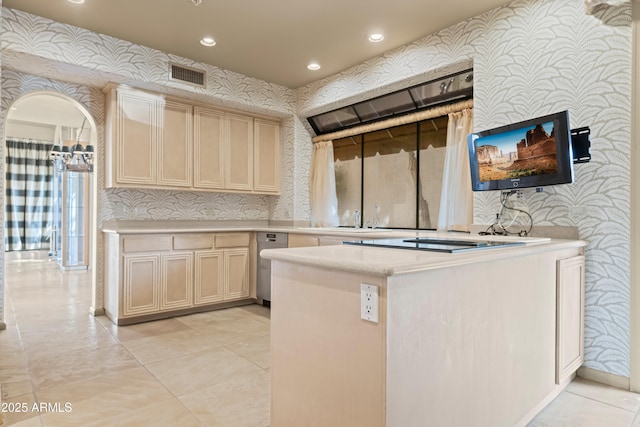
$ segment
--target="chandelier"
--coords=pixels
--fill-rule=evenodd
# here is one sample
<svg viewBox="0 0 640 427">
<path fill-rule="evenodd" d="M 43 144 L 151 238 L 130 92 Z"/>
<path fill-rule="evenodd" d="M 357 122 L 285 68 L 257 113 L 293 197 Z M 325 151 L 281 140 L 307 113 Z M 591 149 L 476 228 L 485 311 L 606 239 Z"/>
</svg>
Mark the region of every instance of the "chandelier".
<svg viewBox="0 0 640 427">
<path fill-rule="evenodd" d="M 93 145 L 88 144 L 84 147 L 79 141 L 87 119 L 82 122 L 82 126 L 76 136 L 76 139 L 69 144 L 60 141 L 52 147 L 49 157 L 52 161 L 55 168 L 59 171 L 69 171 L 86 173 L 93 172 L 94 158 L 94 149 Z"/>
</svg>

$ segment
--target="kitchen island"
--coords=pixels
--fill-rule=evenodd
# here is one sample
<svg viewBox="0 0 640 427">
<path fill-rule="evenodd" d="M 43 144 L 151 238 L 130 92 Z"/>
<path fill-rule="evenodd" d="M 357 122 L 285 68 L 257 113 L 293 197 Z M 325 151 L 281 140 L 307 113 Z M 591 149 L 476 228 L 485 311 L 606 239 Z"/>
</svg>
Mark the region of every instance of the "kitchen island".
<svg viewBox="0 0 640 427">
<path fill-rule="evenodd" d="M 349 245 L 265 250 L 261 255 L 272 260 L 271 365 L 272 378 L 271 426 L 385 426 L 389 427 L 460 426 L 524 426 L 569 383 L 583 360 L 584 242 L 568 240 L 529 241 L 521 246 L 457 253 L 446 253 Z"/>
</svg>

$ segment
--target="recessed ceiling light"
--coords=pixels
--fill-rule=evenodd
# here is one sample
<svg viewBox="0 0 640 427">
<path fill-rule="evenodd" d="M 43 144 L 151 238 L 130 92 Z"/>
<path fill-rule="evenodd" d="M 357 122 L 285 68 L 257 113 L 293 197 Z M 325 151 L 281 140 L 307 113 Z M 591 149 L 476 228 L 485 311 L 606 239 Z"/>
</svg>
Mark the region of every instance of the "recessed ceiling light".
<svg viewBox="0 0 640 427">
<path fill-rule="evenodd" d="M 322 67 L 317 63 L 310 63 L 307 67 L 309 70 L 314 71 L 318 70 Z"/>
<path fill-rule="evenodd" d="M 205 37 L 201 39 L 200 42 L 203 46 L 211 47 L 216 45 L 216 43 L 214 39 L 210 37 Z"/>
<path fill-rule="evenodd" d="M 375 34 L 371 34 L 368 36 L 368 40 L 375 43 L 380 42 L 384 40 L 384 35 L 379 33 L 373 33 Z"/>
<path fill-rule="evenodd" d="M 85 3 L 85 0 L 67 0 L 71 3 L 77 4 L 81 4 Z"/>
</svg>

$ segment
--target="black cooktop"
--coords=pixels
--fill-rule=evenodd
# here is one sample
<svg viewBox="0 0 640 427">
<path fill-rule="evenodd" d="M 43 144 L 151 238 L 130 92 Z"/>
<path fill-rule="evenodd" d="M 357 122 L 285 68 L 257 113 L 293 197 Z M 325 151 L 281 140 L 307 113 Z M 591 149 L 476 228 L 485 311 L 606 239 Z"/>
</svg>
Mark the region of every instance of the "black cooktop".
<svg viewBox="0 0 640 427">
<path fill-rule="evenodd" d="M 396 239 L 378 239 L 350 241 L 344 241 L 343 244 L 368 246 L 377 247 L 405 249 L 453 253 L 471 251 L 502 247 L 523 245 L 526 243 L 517 241 L 509 242 L 489 241 L 477 240 L 479 241 L 423 237 L 418 238 Z"/>
</svg>

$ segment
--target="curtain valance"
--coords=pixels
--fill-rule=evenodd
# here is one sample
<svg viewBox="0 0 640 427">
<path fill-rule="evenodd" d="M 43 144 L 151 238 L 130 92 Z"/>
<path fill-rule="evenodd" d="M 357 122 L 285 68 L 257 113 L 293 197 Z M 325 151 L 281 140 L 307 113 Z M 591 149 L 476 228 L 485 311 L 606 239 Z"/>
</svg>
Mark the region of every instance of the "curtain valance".
<svg viewBox="0 0 640 427">
<path fill-rule="evenodd" d="M 318 136 L 312 138 L 312 143 L 317 143 L 323 141 L 330 141 L 384 129 L 434 118 L 444 116 L 448 114 L 468 109 L 473 107 L 473 99 L 461 101 L 407 115 L 356 127 Z"/>
</svg>

